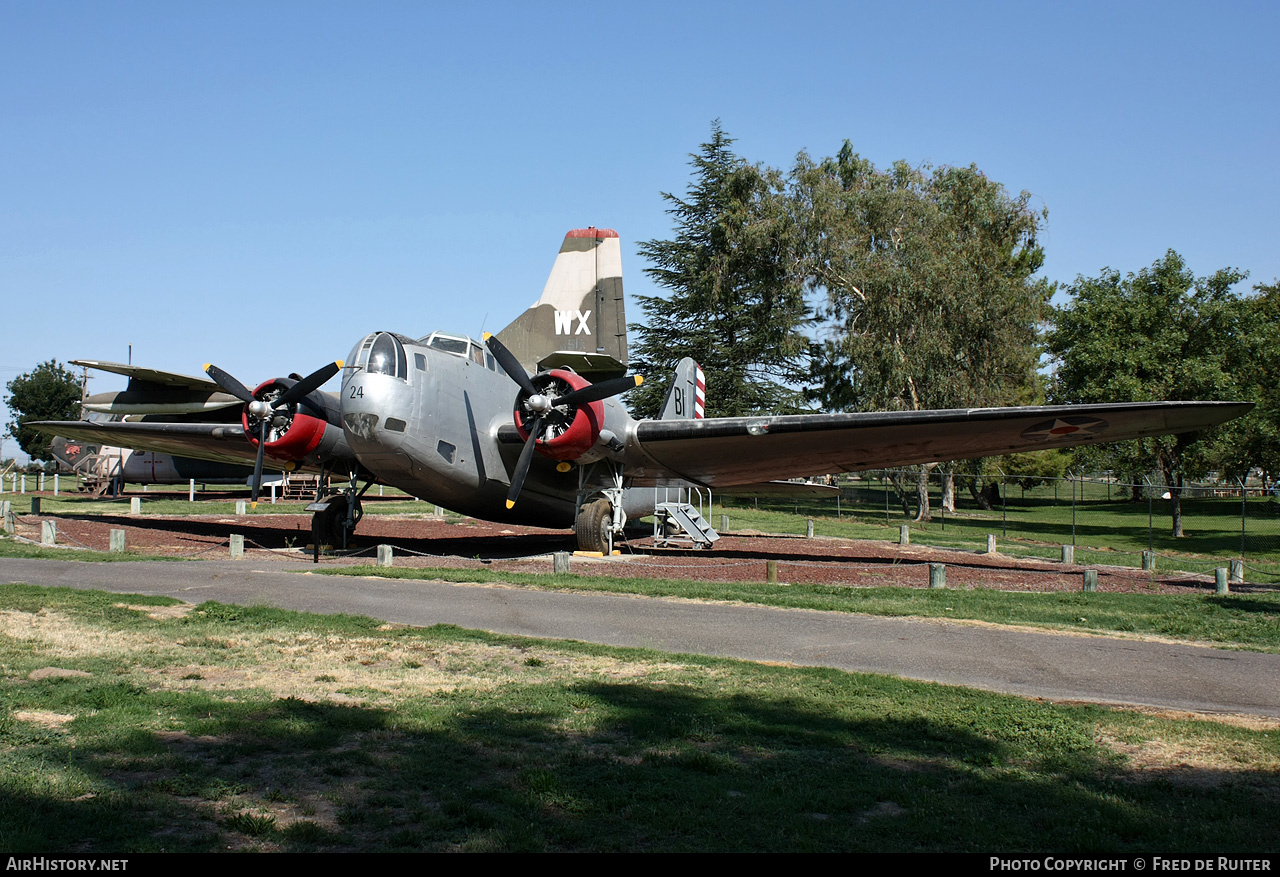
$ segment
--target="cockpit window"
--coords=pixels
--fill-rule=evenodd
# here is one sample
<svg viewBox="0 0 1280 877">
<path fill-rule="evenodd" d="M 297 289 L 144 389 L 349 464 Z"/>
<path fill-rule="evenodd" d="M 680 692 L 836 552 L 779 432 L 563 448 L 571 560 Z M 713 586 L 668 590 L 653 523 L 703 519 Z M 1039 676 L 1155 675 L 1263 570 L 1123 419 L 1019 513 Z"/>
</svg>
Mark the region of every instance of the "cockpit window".
<svg viewBox="0 0 1280 877">
<path fill-rule="evenodd" d="M 407 379 L 407 359 L 405 350 L 401 342 L 393 334 L 383 332 L 377 335 L 373 342 L 368 358 L 367 372 L 371 373 L 392 375 L 402 379 Z"/>
<path fill-rule="evenodd" d="M 471 343 L 469 338 L 446 335 L 439 333 L 433 333 L 428 339 L 428 346 L 454 355 L 467 356 L 469 347 Z"/>
</svg>

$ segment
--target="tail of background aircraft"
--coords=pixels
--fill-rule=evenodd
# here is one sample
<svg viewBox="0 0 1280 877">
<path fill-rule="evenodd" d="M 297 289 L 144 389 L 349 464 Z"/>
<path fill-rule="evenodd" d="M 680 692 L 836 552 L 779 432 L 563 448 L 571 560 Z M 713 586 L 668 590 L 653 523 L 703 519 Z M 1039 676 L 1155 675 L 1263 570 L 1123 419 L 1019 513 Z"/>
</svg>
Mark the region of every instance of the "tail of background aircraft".
<svg viewBox="0 0 1280 877">
<path fill-rule="evenodd" d="M 541 296 L 520 318 L 495 335 L 527 369 L 569 367 L 593 381 L 625 374 L 628 359 L 622 278 L 620 240 L 615 230 L 591 228 L 571 230 L 566 235 Z"/>
<path fill-rule="evenodd" d="M 703 419 L 705 415 L 705 379 L 700 367 L 692 358 L 684 357 L 676 366 L 675 377 L 659 419 L 663 420 L 686 419 Z"/>
</svg>

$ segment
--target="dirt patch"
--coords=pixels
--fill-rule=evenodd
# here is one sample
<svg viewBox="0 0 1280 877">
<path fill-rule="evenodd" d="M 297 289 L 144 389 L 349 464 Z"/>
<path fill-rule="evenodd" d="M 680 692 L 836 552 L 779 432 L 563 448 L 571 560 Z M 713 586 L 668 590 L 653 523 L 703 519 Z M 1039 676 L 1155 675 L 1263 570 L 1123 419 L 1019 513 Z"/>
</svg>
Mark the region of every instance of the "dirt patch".
<svg viewBox="0 0 1280 877">
<path fill-rule="evenodd" d="M 30 711 L 23 710 L 12 713 L 14 719 L 36 725 L 40 727 L 52 730 L 60 730 L 76 717 L 72 715 L 38 710 Z"/>
<path fill-rule="evenodd" d="M 724 535 L 712 550 L 655 549 L 649 536 L 633 538 L 621 544 L 622 556 L 596 560 L 574 557 L 572 566 L 609 576 L 684 579 L 704 581 L 766 581 L 766 561 L 776 561 L 780 582 L 858 587 L 887 586 L 927 588 L 930 562 L 946 563 L 947 585 L 953 588 L 987 588 L 1033 592 L 1080 591 L 1085 568 L 1097 569 L 1100 592 L 1205 593 L 1214 589 L 1212 574 L 1196 575 L 1180 572 L 1150 572 L 1124 567 L 1086 566 L 881 541 L 768 535 L 746 531 Z M 321 559 L 327 565 L 373 564 L 377 544 L 392 545 L 396 566 L 461 568 L 533 573 L 551 572 L 551 552 L 574 550 L 573 537 L 565 531 L 416 515 L 368 515 L 362 520 L 350 555 Z M 106 551 L 111 529 L 125 529 L 129 550 L 174 557 L 225 559 L 231 533 L 245 536 L 246 555 L 256 563 L 309 564 L 310 516 L 293 514 L 253 514 L 238 518 L 221 515 L 177 517 L 149 516 L 58 516 L 59 542 Z M 20 526 L 38 534 L 40 517 L 23 516 Z M 1274 590 L 1271 586 L 1233 585 L 1233 591 Z"/>
</svg>

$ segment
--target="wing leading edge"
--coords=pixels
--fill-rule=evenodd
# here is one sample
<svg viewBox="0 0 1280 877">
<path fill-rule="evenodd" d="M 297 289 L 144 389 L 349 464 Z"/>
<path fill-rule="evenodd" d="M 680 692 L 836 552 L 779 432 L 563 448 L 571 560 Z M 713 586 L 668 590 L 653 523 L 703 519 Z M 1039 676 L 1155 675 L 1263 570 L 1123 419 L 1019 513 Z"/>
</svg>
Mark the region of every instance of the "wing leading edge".
<svg viewBox="0 0 1280 877">
<path fill-rule="evenodd" d="M 627 461 L 627 474 L 634 485 L 660 484 L 679 479 L 717 488 L 804 475 L 858 471 L 1107 442 L 1201 430 L 1245 414 L 1253 403 L 1229 402 L 1166 402 L 1057 406 L 720 418 L 701 420 L 652 420 L 636 423 L 632 447 L 640 452 Z"/>
<path fill-rule="evenodd" d="M 240 424 L 143 422 L 46 421 L 28 424 L 47 434 L 97 442 L 105 445 L 158 452 L 218 462 L 253 465 L 256 455 L 255 446 L 248 441 Z"/>
</svg>

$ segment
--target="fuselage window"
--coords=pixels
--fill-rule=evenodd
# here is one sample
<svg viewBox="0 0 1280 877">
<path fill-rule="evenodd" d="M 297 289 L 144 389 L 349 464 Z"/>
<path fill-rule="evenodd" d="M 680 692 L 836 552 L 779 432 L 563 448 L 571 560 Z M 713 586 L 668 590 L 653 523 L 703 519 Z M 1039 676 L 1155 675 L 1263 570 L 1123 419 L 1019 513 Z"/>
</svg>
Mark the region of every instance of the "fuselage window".
<svg viewBox="0 0 1280 877">
<path fill-rule="evenodd" d="M 470 346 L 471 360 L 477 364 L 483 366 L 484 364 L 484 349 L 478 345 L 473 343 Z"/>
<path fill-rule="evenodd" d="M 492 354 L 485 350 L 486 367 L 491 371 L 497 371 L 496 362 Z"/>
<path fill-rule="evenodd" d="M 418 370 L 425 371 L 427 367 L 425 355 L 422 353 L 414 353 L 415 366 Z"/>
<path fill-rule="evenodd" d="M 367 370 L 371 373 L 392 375 L 402 379 L 407 378 L 407 358 L 403 345 L 393 335 L 386 333 L 379 333 L 374 341 L 369 357 Z"/>
</svg>

